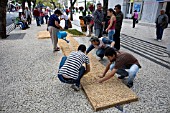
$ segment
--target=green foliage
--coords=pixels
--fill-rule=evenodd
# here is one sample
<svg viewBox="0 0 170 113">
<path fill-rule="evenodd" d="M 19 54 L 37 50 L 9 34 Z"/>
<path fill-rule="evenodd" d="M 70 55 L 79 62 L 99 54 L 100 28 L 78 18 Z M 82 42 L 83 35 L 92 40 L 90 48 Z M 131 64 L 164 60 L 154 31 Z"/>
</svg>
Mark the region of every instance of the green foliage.
<svg viewBox="0 0 170 113">
<path fill-rule="evenodd" d="M 85 35 L 83 33 L 78 31 L 79 30 L 73 29 L 69 29 L 65 31 L 69 32 L 68 33 L 78 36 Z"/>
</svg>

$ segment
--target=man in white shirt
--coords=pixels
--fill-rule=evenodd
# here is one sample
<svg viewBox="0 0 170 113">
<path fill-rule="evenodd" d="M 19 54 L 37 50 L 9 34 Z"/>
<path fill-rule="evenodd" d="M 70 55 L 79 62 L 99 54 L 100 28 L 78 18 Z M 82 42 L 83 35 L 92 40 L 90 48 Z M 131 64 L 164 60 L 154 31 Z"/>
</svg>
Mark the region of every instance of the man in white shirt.
<svg viewBox="0 0 170 113">
<path fill-rule="evenodd" d="M 65 25 L 64 29 L 68 29 L 68 16 L 65 14 L 64 13 L 61 17 L 61 20 L 65 20 Z"/>
</svg>

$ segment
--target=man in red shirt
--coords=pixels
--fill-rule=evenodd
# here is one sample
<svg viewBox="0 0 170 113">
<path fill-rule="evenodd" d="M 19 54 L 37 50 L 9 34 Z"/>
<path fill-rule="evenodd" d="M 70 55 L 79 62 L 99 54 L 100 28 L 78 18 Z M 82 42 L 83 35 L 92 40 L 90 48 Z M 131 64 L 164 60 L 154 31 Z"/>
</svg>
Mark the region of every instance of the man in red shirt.
<svg viewBox="0 0 170 113">
<path fill-rule="evenodd" d="M 33 14 L 36 19 L 37 26 L 41 26 L 40 23 L 40 11 L 39 13 L 38 8 L 35 8 L 34 12 L 33 10 Z"/>
</svg>

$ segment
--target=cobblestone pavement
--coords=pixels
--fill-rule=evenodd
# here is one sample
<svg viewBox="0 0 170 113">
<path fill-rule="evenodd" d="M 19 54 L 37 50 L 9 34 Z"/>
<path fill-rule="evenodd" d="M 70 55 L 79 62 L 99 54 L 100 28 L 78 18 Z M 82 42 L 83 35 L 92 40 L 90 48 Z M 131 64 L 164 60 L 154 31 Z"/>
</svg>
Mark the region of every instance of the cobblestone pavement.
<svg viewBox="0 0 170 113">
<path fill-rule="evenodd" d="M 46 30 L 46 25 L 42 25 L 41 27 L 36 27 L 34 23 L 29 30 L 21 30 L 18 28 L 11 32 L 8 38 L 0 41 L 0 106 L 0 113 L 93 113 L 93 110 L 83 91 L 78 92 L 74 92 L 70 87 L 70 85 L 64 84 L 59 81 L 56 75 L 60 59 L 61 59 L 62 55 L 61 51 L 57 53 L 52 53 L 52 45 L 50 39 L 37 40 L 37 32 L 42 30 Z M 123 110 L 127 113 L 170 113 L 170 76 L 170 70 L 142 57 L 141 56 L 130 51 L 122 48 L 122 50 L 131 52 L 138 58 L 142 66 L 142 68 L 139 73 L 135 80 L 134 87 L 131 89 L 139 96 L 139 101 L 125 105 Z M 97 112 L 99 113 L 121 113 L 115 108 L 113 107 L 108 109 Z M 77 37 L 76 40 L 80 43 L 84 43 L 87 45 L 89 44 L 88 39 L 90 38 L 83 38 Z M 77 27 L 73 25 L 73 28 L 81 29 Z M 106 61 L 106 58 L 103 60 Z"/>
</svg>

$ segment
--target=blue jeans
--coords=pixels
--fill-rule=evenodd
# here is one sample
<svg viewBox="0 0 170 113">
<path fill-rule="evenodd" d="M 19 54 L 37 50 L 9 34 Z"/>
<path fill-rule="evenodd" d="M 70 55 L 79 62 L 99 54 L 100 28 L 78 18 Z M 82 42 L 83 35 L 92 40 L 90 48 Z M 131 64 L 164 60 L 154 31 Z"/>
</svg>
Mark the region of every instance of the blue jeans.
<svg viewBox="0 0 170 113">
<path fill-rule="evenodd" d="M 81 66 L 79 70 L 79 75 L 77 79 L 65 78 L 60 74 L 58 74 L 58 77 L 61 82 L 70 84 L 74 84 L 79 87 L 80 85 L 80 81 L 83 76 L 85 72 L 85 67 L 83 66 Z M 65 55 L 64 58 L 63 56 L 59 66 L 59 69 L 61 69 L 61 68 L 64 64 L 67 59 L 67 58 Z"/>
<path fill-rule="evenodd" d="M 123 69 L 118 69 L 116 73 L 122 76 L 129 76 L 128 79 L 128 83 L 132 83 L 134 79 L 135 78 L 137 73 L 139 70 L 139 66 L 135 64 L 133 64 L 130 68 L 128 72 L 124 69 L 128 69 L 125 67 L 121 68 Z M 110 66 L 110 70 L 112 70 L 114 68 L 115 64 L 116 63 L 112 63 Z"/>
<path fill-rule="evenodd" d="M 157 25 L 156 30 L 157 39 L 160 40 L 162 39 L 164 29 L 159 25 Z"/>
<path fill-rule="evenodd" d="M 115 30 L 109 30 L 108 32 L 108 36 L 111 41 L 115 41 L 113 35 L 115 34 Z"/>
<path fill-rule="evenodd" d="M 101 58 L 103 58 L 105 53 L 105 49 L 104 48 L 100 48 L 96 51 L 96 55 Z"/>
<path fill-rule="evenodd" d="M 95 29 L 95 36 L 99 37 L 98 38 L 102 37 L 103 33 L 103 29 Z M 102 26 L 101 25 L 101 27 L 102 27 Z"/>
<path fill-rule="evenodd" d="M 18 22 L 18 24 L 20 24 L 22 29 L 26 28 L 25 24 L 22 22 Z"/>
<path fill-rule="evenodd" d="M 40 17 L 35 17 L 36 19 L 37 26 L 40 26 Z"/>
</svg>

